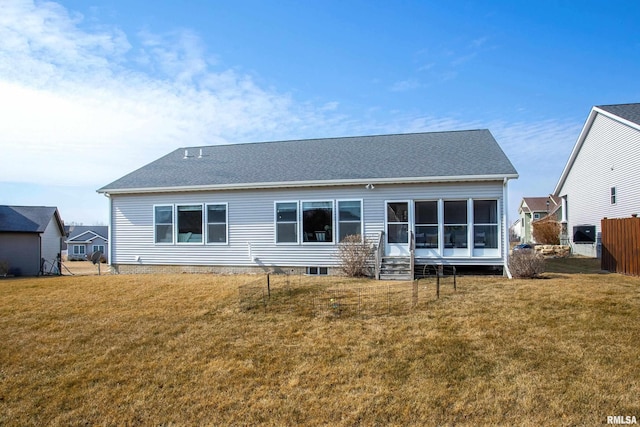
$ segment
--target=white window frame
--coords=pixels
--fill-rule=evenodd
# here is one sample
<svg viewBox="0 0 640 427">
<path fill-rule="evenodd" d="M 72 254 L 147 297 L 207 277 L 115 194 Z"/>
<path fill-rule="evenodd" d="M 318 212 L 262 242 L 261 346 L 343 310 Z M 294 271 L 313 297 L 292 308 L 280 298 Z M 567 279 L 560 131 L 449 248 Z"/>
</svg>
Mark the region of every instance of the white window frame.
<svg viewBox="0 0 640 427">
<path fill-rule="evenodd" d="M 443 199 L 418 199 L 413 201 L 412 206 L 414 222 L 413 225 L 414 239 L 416 239 L 416 245 L 415 250 L 422 256 L 438 256 L 441 254 L 441 250 L 443 243 L 441 223 L 443 222 L 442 216 L 443 214 Z M 436 203 L 436 209 L 437 223 L 417 223 L 416 204 L 425 202 Z M 418 226 L 435 227 L 437 231 L 436 247 L 417 247 L 417 228 Z"/>
<path fill-rule="evenodd" d="M 313 200 L 301 200 L 299 204 L 299 238 L 300 242 L 304 245 L 336 245 L 336 204 L 335 200 L 329 199 L 315 199 Z M 304 203 L 331 203 L 331 207 L 332 211 L 331 216 L 331 241 L 304 241 Z"/>
<path fill-rule="evenodd" d="M 81 244 L 76 244 L 74 245 L 73 246 L 73 255 L 86 255 L 86 249 L 85 245 Z"/>
<path fill-rule="evenodd" d="M 94 253 L 99 251 L 103 253 L 104 255 L 105 249 L 105 245 L 92 245 L 92 252 Z"/>
<path fill-rule="evenodd" d="M 360 223 L 360 229 L 361 241 L 364 241 L 364 204 L 363 199 L 337 199 L 335 205 L 335 221 L 337 226 L 336 235 L 336 239 L 339 240 L 341 233 L 341 223 L 349 223 L 354 224 L 358 222 Z M 340 202 L 356 202 L 360 203 L 360 221 L 340 221 Z M 339 244 L 339 241 L 335 242 Z"/>
<path fill-rule="evenodd" d="M 494 198 L 480 198 L 482 197 L 472 199 L 471 204 L 471 213 L 470 217 L 472 233 L 471 236 L 472 237 L 471 244 L 473 251 L 472 253 L 474 257 L 500 257 L 502 245 L 501 206 L 500 199 Z M 475 223 L 475 218 L 474 203 L 477 201 L 490 201 L 495 202 L 496 212 L 496 223 Z M 476 248 L 476 244 L 475 239 L 476 235 L 475 228 L 477 226 L 495 226 L 496 230 L 497 248 L 480 247 Z"/>
<path fill-rule="evenodd" d="M 173 245 L 175 241 L 176 237 L 176 214 L 175 205 L 171 204 L 154 204 L 152 213 L 153 219 L 153 241 L 155 245 Z M 171 225 L 171 241 L 167 242 L 158 242 L 157 237 L 157 225 L 168 225 L 168 223 L 156 223 L 156 207 L 170 207 L 171 209 L 172 220 Z"/>
<path fill-rule="evenodd" d="M 610 204 L 612 205 L 616 205 L 617 203 L 617 190 L 616 186 L 614 186 L 610 188 Z"/>
<path fill-rule="evenodd" d="M 473 198 L 465 199 L 451 198 L 453 199 L 443 199 L 442 223 L 443 225 L 443 245 L 442 249 L 443 257 L 451 258 L 460 257 L 470 257 L 472 248 L 473 240 L 471 234 L 473 226 L 472 222 L 473 216 Z M 466 223 L 446 223 L 446 211 L 445 207 L 447 202 L 465 202 L 466 206 Z M 462 226 L 466 227 L 466 247 L 447 247 L 445 227 L 457 227 Z"/>
<path fill-rule="evenodd" d="M 205 242 L 205 220 L 204 203 L 191 203 L 187 202 L 183 203 L 175 204 L 174 213 L 175 224 L 174 227 L 174 238 L 177 245 L 203 245 Z M 179 241 L 179 220 L 178 216 L 180 207 L 187 207 L 190 206 L 199 206 L 201 213 L 201 241 L 197 242 L 188 242 L 190 241 L 182 242 Z"/>
<path fill-rule="evenodd" d="M 229 245 L 229 210 L 227 202 L 222 202 L 220 203 L 207 203 L 204 208 L 204 231 L 205 239 L 204 237 L 205 244 L 210 245 Z M 209 224 L 223 224 L 218 222 L 210 222 L 208 217 L 209 215 L 209 206 L 225 206 L 225 242 L 209 242 Z"/>
<path fill-rule="evenodd" d="M 300 230 L 301 205 L 298 200 L 278 200 L 274 202 L 274 208 L 273 212 L 274 218 L 274 243 L 277 245 L 300 245 Z M 295 222 L 291 221 L 286 221 L 278 222 L 278 204 L 296 204 L 296 218 L 295 223 L 296 241 L 292 242 L 278 242 L 278 223 L 287 224 L 291 224 Z"/>
</svg>

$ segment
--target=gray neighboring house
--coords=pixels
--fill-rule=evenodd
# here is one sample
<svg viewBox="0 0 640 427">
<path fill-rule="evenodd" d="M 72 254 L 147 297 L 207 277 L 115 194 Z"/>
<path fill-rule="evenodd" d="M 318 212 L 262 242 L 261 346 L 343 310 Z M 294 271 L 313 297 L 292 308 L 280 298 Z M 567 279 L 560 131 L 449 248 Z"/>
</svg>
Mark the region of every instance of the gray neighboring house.
<svg viewBox="0 0 640 427">
<path fill-rule="evenodd" d="M 61 252 L 61 247 L 64 236 L 64 226 L 56 207 L 12 206 L 1 205 L 0 210 L 0 262 L 7 263 L 9 268 L 9 274 L 19 276 L 36 276 L 43 273 L 60 273 L 58 262 Z"/>
<path fill-rule="evenodd" d="M 564 169 L 554 191 L 554 195 L 562 199 L 562 221 L 573 253 L 594 257 L 599 256 L 600 248 L 601 219 L 606 218 L 623 218 L 640 213 L 640 103 L 593 106 Z"/>
<path fill-rule="evenodd" d="M 98 190 L 109 197 L 110 262 L 113 271 L 123 273 L 150 272 L 236 272 L 293 271 L 311 274 L 331 274 L 339 266 L 338 243 L 347 235 L 361 235 L 377 249 L 376 268 L 382 273 L 395 264 L 405 265 L 432 264 L 505 267 L 508 254 L 508 226 L 506 220 L 509 180 L 517 178 L 517 172 L 488 130 L 457 131 L 334 138 L 180 148 Z"/>
<path fill-rule="evenodd" d="M 103 255 L 108 262 L 108 226 L 65 226 L 67 238 L 64 242 L 63 249 L 66 253 L 68 260 L 86 260 L 88 256 L 98 251 L 102 252 Z"/>
</svg>

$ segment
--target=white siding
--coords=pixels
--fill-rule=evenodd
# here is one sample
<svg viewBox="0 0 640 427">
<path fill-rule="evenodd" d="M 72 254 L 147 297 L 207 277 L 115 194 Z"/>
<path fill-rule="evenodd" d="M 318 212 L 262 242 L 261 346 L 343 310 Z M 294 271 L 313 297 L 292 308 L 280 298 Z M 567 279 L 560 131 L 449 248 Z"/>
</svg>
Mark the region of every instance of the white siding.
<svg viewBox="0 0 640 427">
<path fill-rule="evenodd" d="M 52 217 L 45 230 L 41 235 L 41 243 L 42 247 L 41 258 L 43 258 L 50 262 L 55 262 L 57 257 L 61 252 L 61 247 L 62 235 L 59 229 L 54 215 Z"/>
<path fill-rule="evenodd" d="M 114 264 L 214 265 L 219 266 L 336 266 L 336 244 L 274 244 L 274 201 L 315 200 L 363 200 L 364 233 L 372 239 L 385 229 L 385 201 L 390 200 L 410 200 L 486 198 L 499 200 L 500 234 L 504 236 L 503 182 L 495 182 L 419 185 L 375 185 L 375 189 L 368 190 L 361 186 L 296 189 L 192 192 L 137 195 L 112 195 L 111 241 Z M 229 241 L 227 245 L 186 244 L 154 245 L 153 206 L 164 204 L 191 204 L 228 203 Z"/>
<path fill-rule="evenodd" d="M 628 217 L 634 213 L 640 213 L 640 140 L 640 131 L 601 114 L 597 114 L 591 127 L 558 195 L 567 197 L 567 215 L 569 236 L 573 236 L 573 227 L 577 225 L 596 225 L 596 234 L 600 234 L 600 222 L 604 217 L 613 218 Z M 574 244 L 574 252 L 595 256 L 595 245 Z M 617 200 L 615 206 L 610 203 L 610 187 L 616 187 Z"/>
</svg>

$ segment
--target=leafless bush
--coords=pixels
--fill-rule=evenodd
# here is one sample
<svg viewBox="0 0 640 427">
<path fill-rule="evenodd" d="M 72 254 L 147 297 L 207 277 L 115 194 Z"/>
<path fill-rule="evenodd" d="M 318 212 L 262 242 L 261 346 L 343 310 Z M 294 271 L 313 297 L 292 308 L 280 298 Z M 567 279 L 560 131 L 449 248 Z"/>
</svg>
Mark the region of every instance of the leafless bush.
<svg viewBox="0 0 640 427">
<path fill-rule="evenodd" d="M 544 257 L 540 254 L 530 249 L 528 250 L 521 250 L 513 252 L 509 260 L 509 268 L 513 276 L 517 278 L 535 278 L 540 276 L 544 272 L 545 264 Z"/>
<path fill-rule="evenodd" d="M 340 268 L 344 274 L 350 277 L 363 277 L 371 275 L 370 266 L 370 258 L 372 254 L 372 248 L 369 243 L 359 235 L 350 235 L 346 237 L 339 243 L 338 250 L 338 257 L 340 261 Z"/>
<path fill-rule="evenodd" d="M 548 217 L 533 223 L 533 228 L 532 233 L 533 237 L 537 243 L 548 245 L 556 245 L 560 244 L 560 240 L 561 224 L 557 221 Z"/>
</svg>

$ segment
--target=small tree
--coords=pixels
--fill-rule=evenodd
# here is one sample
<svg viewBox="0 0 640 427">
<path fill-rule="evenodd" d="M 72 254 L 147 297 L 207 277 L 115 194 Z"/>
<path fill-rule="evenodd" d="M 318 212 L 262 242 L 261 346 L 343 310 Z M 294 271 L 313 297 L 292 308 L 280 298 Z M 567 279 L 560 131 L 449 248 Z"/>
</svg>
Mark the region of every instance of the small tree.
<svg viewBox="0 0 640 427">
<path fill-rule="evenodd" d="M 344 274 L 350 277 L 361 277 L 370 275 L 369 261 L 372 253 L 372 247 L 364 240 L 360 234 L 347 236 L 338 244 L 338 257 L 340 260 L 340 268 Z"/>
<path fill-rule="evenodd" d="M 532 235 L 536 242 L 547 245 L 556 245 L 560 244 L 560 240 L 561 224 L 553 218 L 547 217 L 537 221 L 532 224 L 533 226 Z"/>
<path fill-rule="evenodd" d="M 544 272 L 545 266 L 545 261 L 542 255 L 530 249 L 525 249 L 523 250 L 513 251 L 509 259 L 509 268 L 514 278 L 535 278 L 540 276 Z"/>
</svg>

